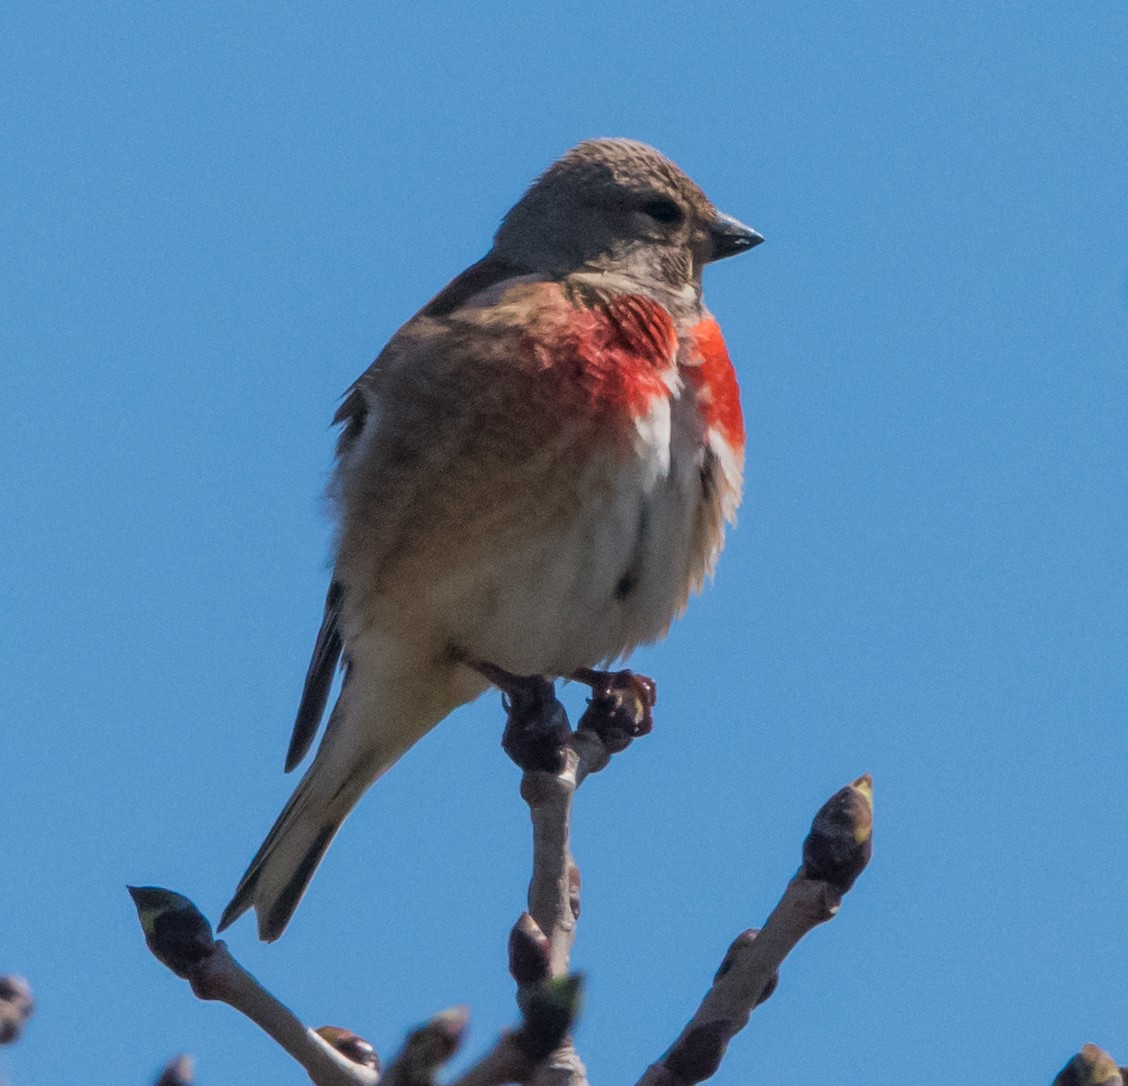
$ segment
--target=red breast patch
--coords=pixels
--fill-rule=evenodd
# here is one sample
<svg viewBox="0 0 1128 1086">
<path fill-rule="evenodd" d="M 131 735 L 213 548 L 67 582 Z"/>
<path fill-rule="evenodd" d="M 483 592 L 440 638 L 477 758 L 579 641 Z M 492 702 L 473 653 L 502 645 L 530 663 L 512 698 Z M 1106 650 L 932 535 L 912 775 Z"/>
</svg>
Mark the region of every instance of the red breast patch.
<svg viewBox="0 0 1128 1086">
<path fill-rule="evenodd" d="M 533 347 L 539 365 L 562 376 L 561 407 L 598 414 L 608 411 L 625 411 L 635 417 L 645 414 L 655 398 L 670 395 L 666 380 L 675 360 L 679 342 L 672 319 L 663 306 L 639 295 L 616 295 L 598 298 L 592 305 L 577 305 L 567 302 L 544 313 L 534 334 Z"/>
<path fill-rule="evenodd" d="M 696 389 L 702 413 L 707 425 L 715 427 L 732 447 L 742 449 L 745 443 L 745 434 L 737 380 L 719 325 L 711 316 L 692 327 L 689 337 L 699 364 L 682 366 L 682 375 Z"/>
</svg>

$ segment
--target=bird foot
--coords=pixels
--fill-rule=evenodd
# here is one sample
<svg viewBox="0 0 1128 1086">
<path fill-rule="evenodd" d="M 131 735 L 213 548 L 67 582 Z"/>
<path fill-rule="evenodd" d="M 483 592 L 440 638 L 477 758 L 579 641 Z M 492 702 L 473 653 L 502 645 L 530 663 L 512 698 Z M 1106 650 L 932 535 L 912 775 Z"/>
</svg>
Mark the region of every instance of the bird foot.
<svg viewBox="0 0 1128 1086">
<path fill-rule="evenodd" d="M 540 770 L 557 774 L 564 766 L 564 750 L 572 733 L 565 710 L 555 695 L 554 683 L 540 676 L 519 676 L 489 663 L 475 662 L 470 665 L 500 689 L 507 718 L 501 746 L 521 770 Z"/>
<path fill-rule="evenodd" d="M 569 677 L 590 686 L 593 692 L 588 708 L 579 723 L 579 728 L 595 731 L 611 754 L 621 751 L 635 738 L 648 734 L 653 728 L 653 708 L 656 702 L 656 683 L 649 678 L 626 670 L 615 672 L 580 669 Z"/>
</svg>

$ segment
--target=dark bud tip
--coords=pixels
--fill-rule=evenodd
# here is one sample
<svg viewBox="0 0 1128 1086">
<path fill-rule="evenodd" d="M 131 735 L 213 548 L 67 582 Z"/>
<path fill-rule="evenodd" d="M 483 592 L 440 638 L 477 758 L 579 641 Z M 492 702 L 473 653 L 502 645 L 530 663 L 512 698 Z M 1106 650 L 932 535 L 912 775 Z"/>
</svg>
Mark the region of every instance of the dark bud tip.
<svg viewBox="0 0 1128 1086">
<path fill-rule="evenodd" d="M 167 1063 L 154 1084 L 154 1086 L 192 1086 L 194 1079 L 194 1060 L 186 1054 L 179 1054 Z"/>
<path fill-rule="evenodd" d="M 466 1007 L 458 1006 L 440 1012 L 431 1019 L 429 1026 L 440 1039 L 443 1047 L 442 1062 L 450 1058 L 461 1044 L 469 1021 L 469 1012 Z"/>
<path fill-rule="evenodd" d="M 571 974 L 539 983 L 521 991 L 518 1000 L 524 1019 L 522 1026 L 514 1036 L 517 1043 L 532 1064 L 538 1064 L 559 1047 L 578 1017 L 582 1005 L 583 979 L 581 974 Z"/>
<path fill-rule="evenodd" d="M 1065 1066 L 1054 1080 L 1053 1086 L 1122 1086 L 1124 1080 L 1118 1067 L 1109 1054 L 1094 1044 L 1086 1044 Z"/>
<path fill-rule="evenodd" d="M 548 939 L 528 912 L 522 914 L 510 933 L 508 947 L 509 971 L 520 988 L 546 980 L 550 974 L 550 948 Z"/>
<path fill-rule="evenodd" d="M 539 771 L 557 773 L 563 768 L 565 759 L 564 749 L 571 735 L 571 729 L 565 710 L 555 695 L 553 683 L 543 679 L 532 677 L 506 691 L 508 717 L 502 741 L 503 748 L 512 760 L 524 771 Z"/>
<path fill-rule="evenodd" d="M 867 864 L 872 854 L 873 799 L 872 780 L 869 774 L 865 774 L 832 796 L 816 815 L 803 847 L 804 877 L 829 883 L 840 893 L 848 891 Z"/>
<path fill-rule="evenodd" d="M 370 1043 L 355 1033 L 340 1027 L 322 1026 L 314 1031 L 332 1047 L 352 1062 L 372 1069 L 378 1072 L 382 1069 L 378 1055 Z"/>
<path fill-rule="evenodd" d="M 700 1082 L 712 1076 L 718 1068 L 723 1057 L 733 1030 L 727 1022 L 713 1021 L 693 1028 L 676 1042 L 663 1061 L 667 1069 L 682 1083 L 691 1084 Z"/>
<path fill-rule="evenodd" d="M 454 1007 L 439 1013 L 409 1035 L 401 1058 L 406 1068 L 406 1078 L 409 1083 L 429 1083 L 433 1081 L 435 1072 L 454 1055 L 461 1043 L 469 1020 L 469 1011 L 464 1007 Z"/>
<path fill-rule="evenodd" d="M 21 1035 L 24 1027 L 34 1011 L 35 1004 L 29 985 L 24 978 L 13 975 L 2 975 L 0 979 L 0 1046 L 14 1043 Z"/>
<path fill-rule="evenodd" d="M 183 895 L 157 887 L 127 887 L 134 902 L 150 951 L 167 967 L 182 978 L 186 978 L 200 962 L 214 951 L 215 945 L 210 923 L 190 900 Z"/>
</svg>

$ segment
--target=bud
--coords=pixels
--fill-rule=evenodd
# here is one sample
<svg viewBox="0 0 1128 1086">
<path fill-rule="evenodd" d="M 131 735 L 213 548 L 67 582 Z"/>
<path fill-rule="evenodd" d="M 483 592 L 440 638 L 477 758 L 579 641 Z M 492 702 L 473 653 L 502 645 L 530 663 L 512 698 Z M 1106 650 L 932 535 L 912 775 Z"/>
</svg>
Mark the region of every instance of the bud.
<svg viewBox="0 0 1128 1086">
<path fill-rule="evenodd" d="M 714 976 L 713 983 L 715 984 L 730 971 L 738 955 L 753 942 L 759 933 L 759 929 L 751 928 L 744 931 L 733 940 Z"/>
<path fill-rule="evenodd" d="M 351 1031 L 336 1026 L 321 1026 L 314 1031 L 332 1047 L 352 1062 L 373 1069 L 378 1073 L 381 1068 L 379 1057 L 370 1043 Z"/>
<path fill-rule="evenodd" d="M 872 780 L 869 774 L 865 774 L 832 796 L 817 813 L 803 847 L 803 873 L 806 878 L 828 882 L 841 893 L 848 891 L 869 861 L 872 851 L 873 810 L 872 805 Z"/>
<path fill-rule="evenodd" d="M 192 1086 L 193 1081 L 194 1063 L 191 1057 L 185 1054 L 179 1054 L 167 1063 L 153 1086 Z"/>
<path fill-rule="evenodd" d="M 518 995 L 518 1003 L 525 1021 L 515 1035 L 515 1040 L 531 1063 L 536 1065 L 558 1048 L 578 1017 L 582 1003 L 583 979 L 581 974 L 570 974 L 521 989 Z"/>
<path fill-rule="evenodd" d="M 511 930 L 508 945 L 509 971 L 520 988 L 548 979 L 550 972 L 550 950 L 549 941 L 530 914 L 525 911 Z"/>
<path fill-rule="evenodd" d="M 616 672 L 585 672 L 582 677 L 592 685 L 592 698 L 577 727 L 595 732 L 610 753 L 617 753 L 626 748 L 633 739 L 650 733 L 653 727 L 652 711 L 656 701 L 656 685 L 653 680 L 626 670 Z"/>
<path fill-rule="evenodd" d="M 1054 1080 L 1053 1086 L 1122 1086 L 1124 1081 L 1116 1064 L 1109 1054 L 1093 1044 L 1086 1044 L 1066 1065 Z"/>
<path fill-rule="evenodd" d="M 198 963 L 214 951 L 215 945 L 210 923 L 188 898 L 180 894 L 157 887 L 127 887 L 136 907 L 149 949 L 158 959 L 178 976 L 186 979 Z"/>
<path fill-rule="evenodd" d="M 567 873 L 569 896 L 569 907 L 574 920 L 578 920 L 581 913 L 581 890 L 582 882 L 579 867 L 572 859 L 568 864 Z"/>
<path fill-rule="evenodd" d="M 455 1007 L 439 1013 L 409 1034 L 403 1048 L 387 1072 L 389 1080 L 409 1086 L 429 1086 L 434 1082 L 437 1070 L 453 1056 L 463 1039 L 469 1016 L 465 1007 Z"/>
<path fill-rule="evenodd" d="M 0 979 L 0 1045 L 7 1045 L 18 1040 L 26 1024 L 34 1010 L 34 1001 L 29 985 L 24 978 L 12 975 L 2 975 Z"/>
</svg>

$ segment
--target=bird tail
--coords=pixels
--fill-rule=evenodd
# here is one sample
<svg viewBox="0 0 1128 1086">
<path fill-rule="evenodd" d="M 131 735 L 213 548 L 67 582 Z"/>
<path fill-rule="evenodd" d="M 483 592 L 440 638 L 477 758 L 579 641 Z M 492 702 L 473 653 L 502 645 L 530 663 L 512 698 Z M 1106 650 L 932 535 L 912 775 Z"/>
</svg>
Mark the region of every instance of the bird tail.
<svg viewBox="0 0 1128 1086">
<path fill-rule="evenodd" d="M 366 728 L 368 743 L 361 747 L 353 742 L 356 723 L 345 729 L 342 702 L 338 702 L 329 722 L 321 747 L 244 874 L 218 925 L 220 932 L 253 906 L 256 913 L 260 940 L 273 941 L 282 934 L 336 833 L 368 787 L 445 714 L 410 714 L 411 726 L 392 729 Z M 379 746 L 370 745 L 373 736 L 383 738 Z"/>
<path fill-rule="evenodd" d="M 273 941 L 281 934 L 297 906 L 326 850 L 367 784 L 345 784 L 329 803 L 316 761 L 297 787 L 244 874 L 231 901 L 221 917 L 218 930 L 222 931 L 253 905 L 257 915 L 259 936 L 263 941 Z"/>
</svg>

